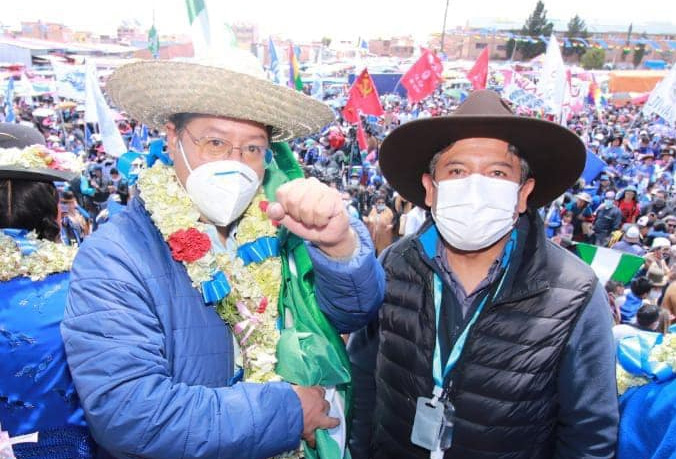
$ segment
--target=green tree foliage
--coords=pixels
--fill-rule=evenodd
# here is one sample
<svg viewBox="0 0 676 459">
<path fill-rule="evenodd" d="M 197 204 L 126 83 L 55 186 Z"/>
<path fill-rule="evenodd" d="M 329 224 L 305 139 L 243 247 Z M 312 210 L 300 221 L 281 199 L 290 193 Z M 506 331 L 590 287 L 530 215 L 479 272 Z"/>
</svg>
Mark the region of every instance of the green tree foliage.
<svg viewBox="0 0 676 459">
<path fill-rule="evenodd" d="M 640 43 L 636 45 L 633 51 L 633 64 L 635 68 L 639 67 L 646 53 L 646 47 L 645 43 Z M 641 36 L 641 38 L 646 39 L 648 35 L 644 32 Z"/>
<path fill-rule="evenodd" d="M 589 35 L 585 22 L 577 14 L 568 22 L 568 28 L 565 35 L 569 40 L 571 46 L 563 46 L 563 56 L 572 56 L 574 55 L 581 56 L 585 53 L 586 49 L 583 43 L 572 39 L 578 38 L 587 39 Z"/>
<path fill-rule="evenodd" d="M 546 44 L 540 39 L 541 35 L 548 38 L 551 34 L 553 29 L 553 24 L 547 19 L 544 4 L 541 0 L 538 1 L 533 12 L 526 21 L 521 31 L 521 35 L 532 37 L 535 42 L 526 42 L 522 41 L 517 43 L 517 51 L 520 52 L 524 59 L 530 59 L 546 51 Z"/>
<path fill-rule="evenodd" d="M 623 49 L 621 54 L 620 56 L 622 61 L 624 61 L 626 57 L 629 53 L 630 52 L 629 50 L 632 32 L 633 27 L 633 23 L 630 23 L 629 27 L 628 28 L 627 36 L 624 49 Z"/>
<path fill-rule="evenodd" d="M 581 64 L 583 68 L 588 70 L 593 69 L 602 69 L 605 62 L 605 50 L 598 48 L 587 48 L 583 55 L 581 57 Z"/>
</svg>

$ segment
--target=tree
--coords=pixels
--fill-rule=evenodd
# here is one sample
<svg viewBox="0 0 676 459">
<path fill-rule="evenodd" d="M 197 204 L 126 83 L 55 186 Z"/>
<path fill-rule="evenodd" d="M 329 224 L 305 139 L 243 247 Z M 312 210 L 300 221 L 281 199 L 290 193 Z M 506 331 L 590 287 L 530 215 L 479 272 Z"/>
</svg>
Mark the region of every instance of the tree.
<svg viewBox="0 0 676 459">
<path fill-rule="evenodd" d="M 594 69 L 602 69 L 605 62 L 605 50 L 598 48 L 588 48 L 582 56 L 580 61 L 583 68 L 587 70 Z"/>
<path fill-rule="evenodd" d="M 589 36 L 585 22 L 577 14 L 568 22 L 568 29 L 564 36 L 569 39 L 569 41 L 571 46 L 564 46 L 562 54 L 565 56 L 571 56 L 576 55 L 579 57 L 583 55 L 586 50 L 586 46 L 576 39 L 580 38 L 585 39 Z"/>
<path fill-rule="evenodd" d="M 529 41 L 524 41 L 517 43 L 517 51 L 519 51 L 524 59 L 530 59 L 546 51 L 546 44 L 540 38 L 541 36 L 548 37 L 552 34 L 553 24 L 547 20 L 544 4 L 541 0 L 538 1 L 533 12 L 526 21 L 520 33 L 533 39 Z"/>
<path fill-rule="evenodd" d="M 646 48 L 645 42 L 641 42 L 634 48 L 633 55 L 633 62 L 634 68 L 638 68 L 641 63 L 646 52 L 645 48 Z M 641 34 L 641 39 L 646 39 L 647 37 L 645 32 Z"/>
<path fill-rule="evenodd" d="M 629 27 L 628 28 L 627 36 L 625 44 L 625 46 L 622 51 L 621 55 L 621 59 L 623 62 L 628 54 L 629 54 L 630 50 L 629 48 L 630 46 L 631 37 L 632 33 L 633 23 L 630 23 Z"/>
</svg>

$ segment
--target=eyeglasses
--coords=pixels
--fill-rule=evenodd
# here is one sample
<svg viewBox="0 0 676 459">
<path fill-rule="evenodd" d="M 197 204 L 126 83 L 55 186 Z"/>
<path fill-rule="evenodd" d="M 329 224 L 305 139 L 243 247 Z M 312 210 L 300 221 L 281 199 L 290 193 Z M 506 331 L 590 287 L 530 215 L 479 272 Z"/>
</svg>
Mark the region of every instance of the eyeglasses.
<svg viewBox="0 0 676 459">
<path fill-rule="evenodd" d="M 201 156 L 213 159 L 230 158 L 235 149 L 239 150 L 245 162 L 256 164 L 263 162 L 267 164 L 271 162 L 272 158 L 272 151 L 266 146 L 252 144 L 236 147 L 230 141 L 218 137 L 206 136 L 197 138 L 186 128 L 184 130 L 188 135 L 192 142 L 196 145 Z"/>
</svg>

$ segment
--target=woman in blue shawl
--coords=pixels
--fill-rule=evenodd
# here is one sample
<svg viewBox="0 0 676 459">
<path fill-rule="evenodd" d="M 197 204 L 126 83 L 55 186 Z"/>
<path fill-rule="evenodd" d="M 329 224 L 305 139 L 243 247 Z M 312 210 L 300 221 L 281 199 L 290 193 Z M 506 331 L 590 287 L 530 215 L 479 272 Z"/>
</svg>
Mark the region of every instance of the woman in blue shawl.
<svg viewBox="0 0 676 459">
<path fill-rule="evenodd" d="M 12 449 L 17 459 L 27 458 L 74 459 L 94 457 L 93 444 L 68 369 L 59 328 L 63 316 L 69 281 L 69 269 L 76 250 L 59 243 L 59 195 L 53 181 L 66 181 L 74 178 L 71 172 L 57 169 L 59 164 L 44 147 L 44 137 L 35 129 L 13 124 L 1 124 L 0 129 L 0 355 L 0 427 L 12 437 L 38 432 L 38 443 L 16 443 Z M 42 162 L 44 167 L 24 167 Z"/>
</svg>

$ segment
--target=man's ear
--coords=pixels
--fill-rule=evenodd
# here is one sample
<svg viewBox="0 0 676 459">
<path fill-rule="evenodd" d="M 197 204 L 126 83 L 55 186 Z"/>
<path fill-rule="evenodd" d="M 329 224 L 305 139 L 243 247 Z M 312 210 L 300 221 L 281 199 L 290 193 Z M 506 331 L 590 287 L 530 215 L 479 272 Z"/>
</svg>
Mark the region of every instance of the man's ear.
<svg viewBox="0 0 676 459">
<path fill-rule="evenodd" d="M 434 203 L 436 199 L 436 186 L 434 185 L 432 176 L 428 173 L 424 173 L 422 177 L 422 184 L 425 190 L 425 203 L 428 207 L 432 208 Z"/>
<path fill-rule="evenodd" d="M 535 187 L 535 179 L 529 178 L 521 187 L 519 191 L 518 200 L 518 205 L 517 209 L 519 214 L 524 213 L 527 209 L 527 205 L 528 199 Z"/>
<path fill-rule="evenodd" d="M 167 122 L 165 125 L 165 130 L 167 137 L 167 152 L 172 162 L 176 160 L 174 156 L 177 150 L 178 146 L 177 144 L 178 140 L 178 134 L 175 127 L 175 124 L 171 122 Z"/>
</svg>

